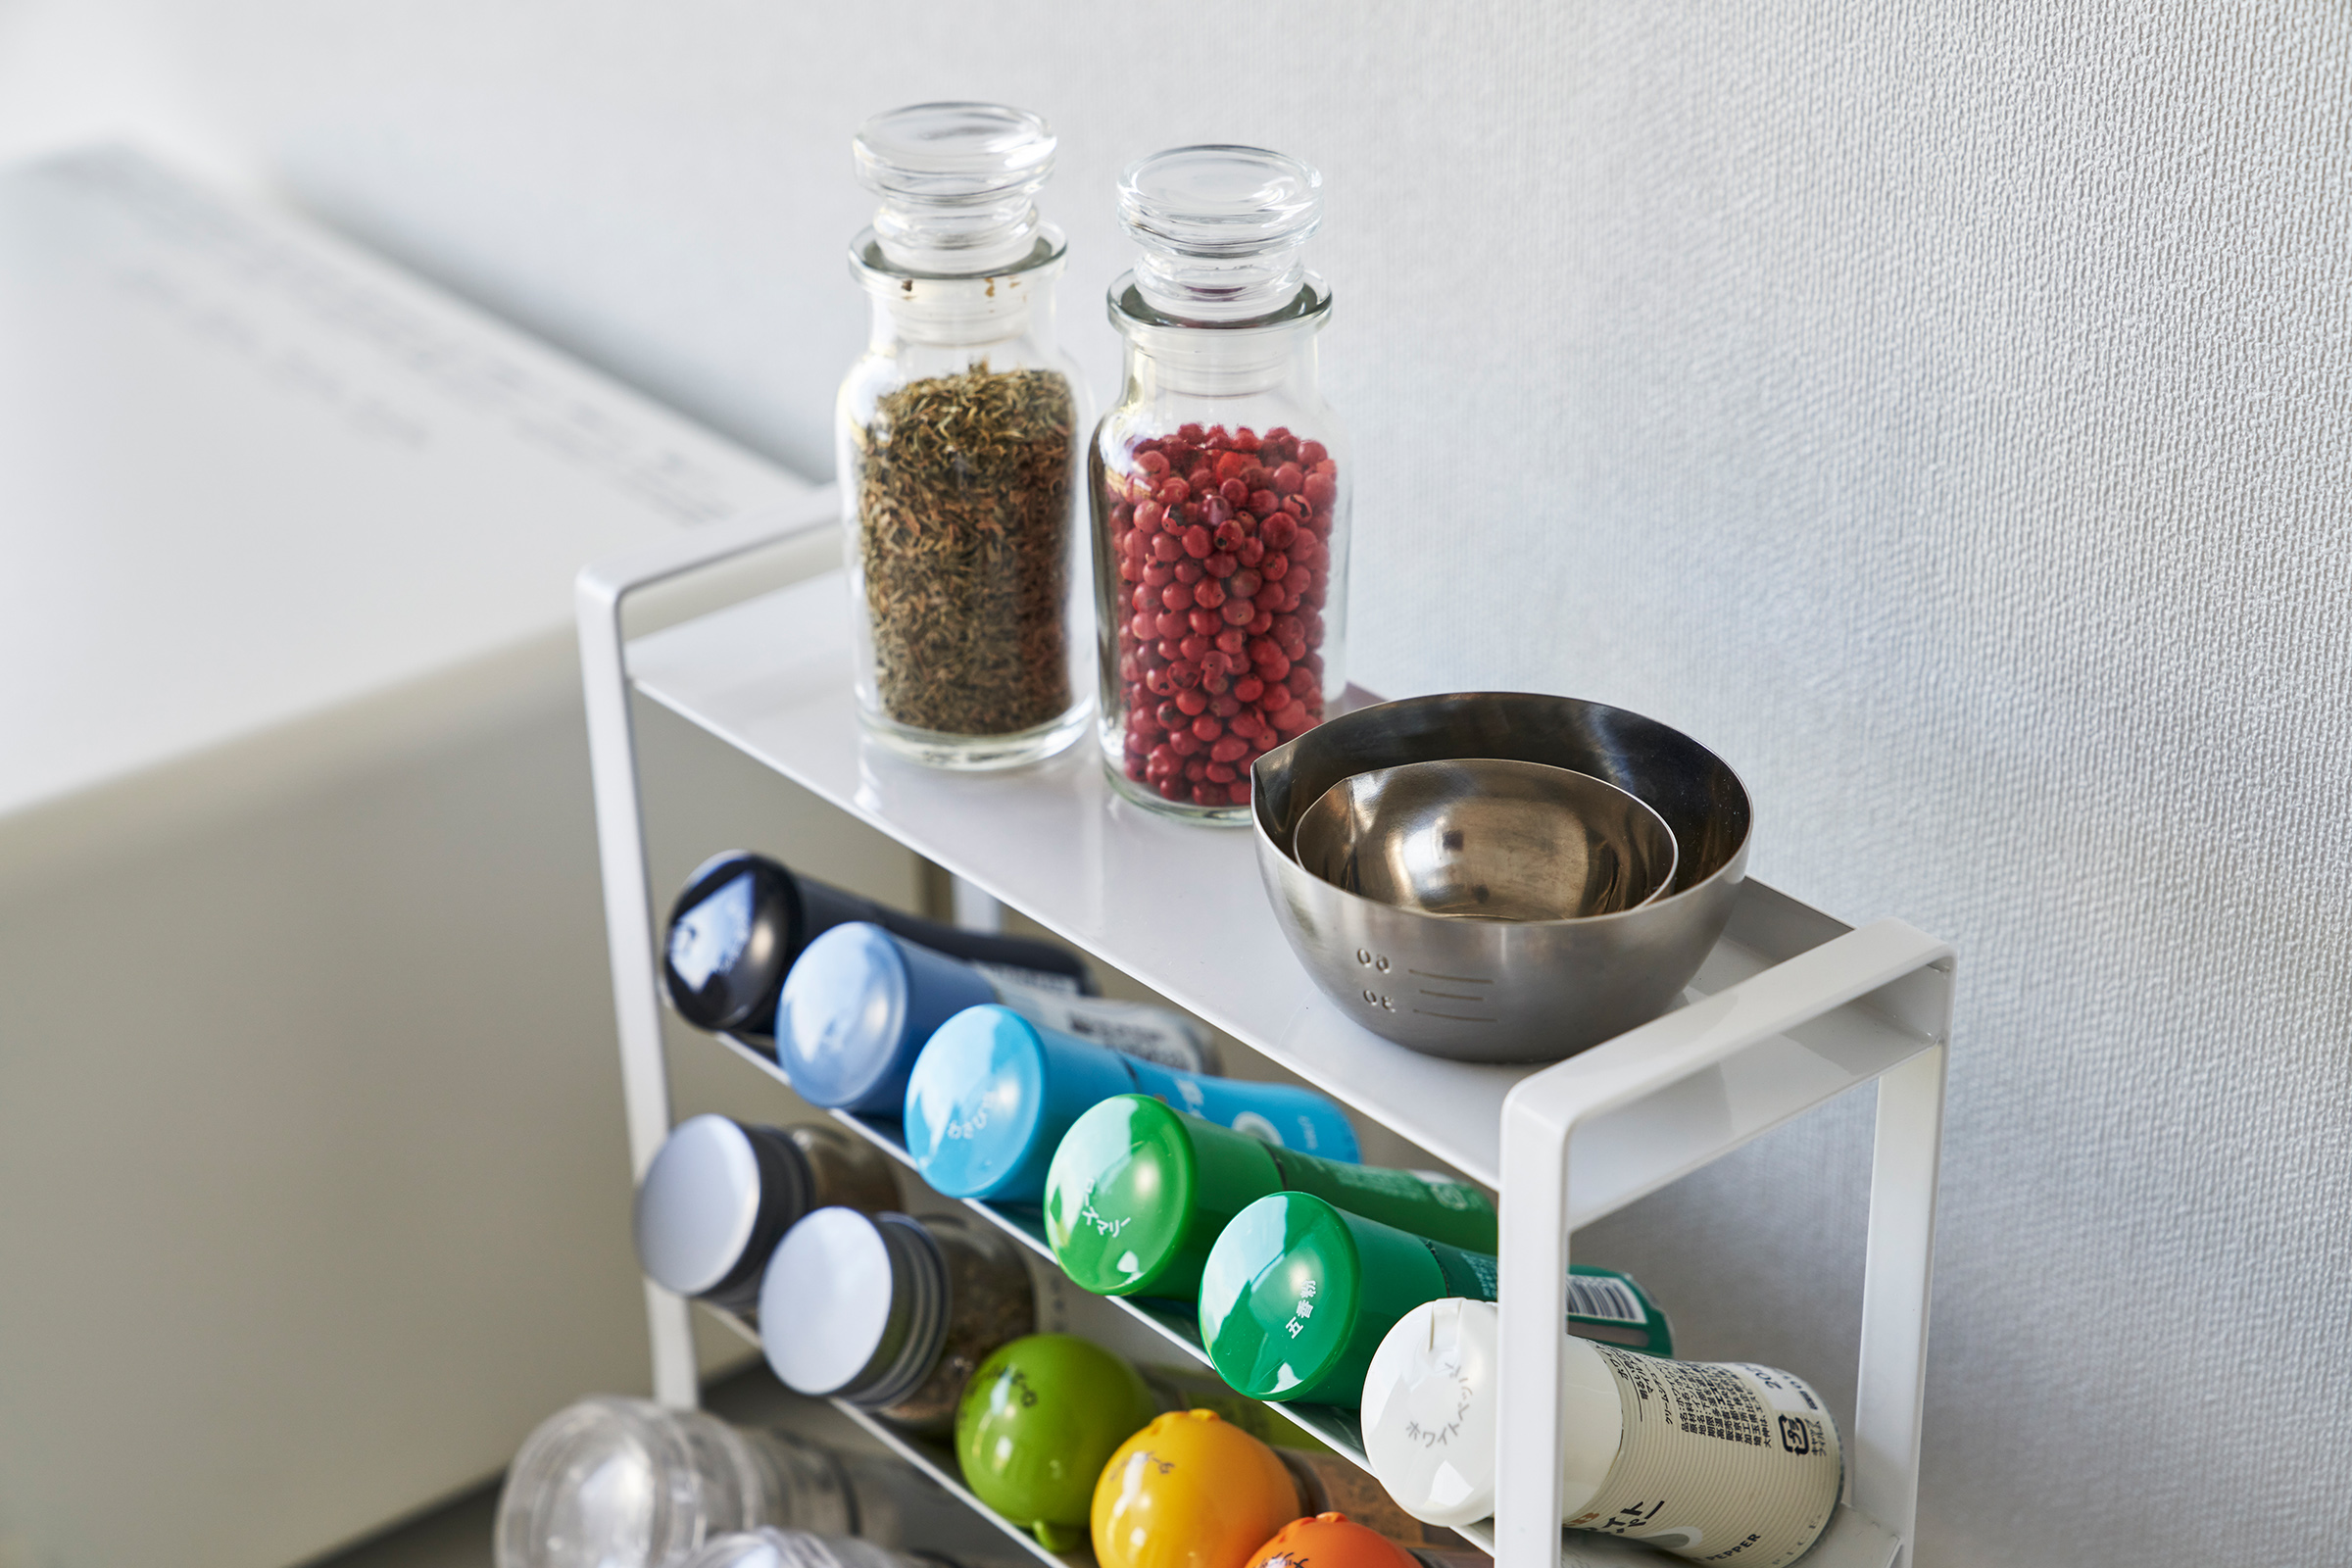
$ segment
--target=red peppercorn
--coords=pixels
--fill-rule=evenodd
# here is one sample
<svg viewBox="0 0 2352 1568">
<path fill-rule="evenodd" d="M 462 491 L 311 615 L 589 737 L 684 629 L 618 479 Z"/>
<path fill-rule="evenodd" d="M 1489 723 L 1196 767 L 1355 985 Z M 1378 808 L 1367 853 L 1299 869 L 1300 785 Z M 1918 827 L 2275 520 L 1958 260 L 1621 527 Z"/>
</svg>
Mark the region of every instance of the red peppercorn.
<svg viewBox="0 0 2352 1568">
<path fill-rule="evenodd" d="M 1175 579 L 1174 568 L 1166 563 L 1153 559 L 1145 565 L 1142 578 L 1144 584 L 1156 589 L 1165 586 Z"/>
<path fill-rule="evenodd" d="M 1218 747 L 1225 745 L 1223 740 L 1210 749 L 1212 760 L 1204 769 L 1204 779 L 1208 782 L 1226 784 L 1232 783 L 1237 776 L 1228 759 L 1218 759 L 1214 755 Z"/>
<path fill-rule="evenodd" d="M 1295 463 L 1283 463 L 1274 472 L 1273 487 L 1276 492 L 1286 497 L 1298 493 L 1304 482 L 1304 471 Z M 1162 500 L 1166 499 L 1164 486 L 1162 486 Z M 1180 494 L 1176 499 L 1183 499 Z"/>
<path fill-rule="evenodd" d="M 1260 535 L 1269 551 L 1286 551 L 1294 544 L 1299 533 L 1296 519 L 1278 512 L 1263 523 Z M 1167 553 L 1165 541 L 1170 537 L 1162 533 L 1154 542 L 1154 551 L 1162 561 L 1175 559 Z"/>
<path fill-rule="evenodd" d="M 1168 722 L 1164 727 L 1170 730 L 1189 726 L 1194 718 L 1202 713 L 1207 708 L 1209 699 L 1197 688 L 1180 689 L 1170 706 L 1177 710 L 1179 716 Z"/>
<path fill-rule="evenodd" d="M 1188 628 L 1195 637 L 1213 637 L 1223 629 L 1224 622 L 1219 610 L 1197 607 L 1188 613 Z"/>
<path fill-rule="evenodd" d="M 1247 534 L 1239 522 L 1229 518 L 1217 525 L 1212 534 L 1212 541 L 1217 551 L 1227 553 L 1237 550 L 1246 540 Z"/>
<path fill-rule="evenodd" d="M 1250 510 L 1262 517 L 1270 516 L 1280 509 L 1280 498 L 1269 488 L 1260 488 L 1253 491 L 1250 498 Z"/>
<path fill-rule="evenodd" d="M 1236 558 L 1241 565 L 1259 565 L 1267 552 L 1267 546 L 1262 538 L 1251 538 L 1245 541 L 1236 553 Z"/>
<path fill-rule="evenodd" d="M 1163 532 L 1156 535 L 1152 542 L 1152 552 L 1155 559 L 1163 563 L 1172 563 L 1184 555 L 1181 540 L 1174 534 Z"/>
<path fill-rule="evenodd" d="M 1194 720 L 1192 727 L 1193 734 L 1204 744 L 1214 741 L 1224 733 L 1224 726 L 1220 720 L 1204 712 Z"/>
<path fill-rule="evenodd" d="M 1245 703 L 1255 703 L 1265 691 L 1264 682 L 1254 675 L 1243 677 L 1235 683 L 1233 689 L 1235 696 Z"/>
<path fill-rule="evenodd" d="M 1136 466 L 1144 472 L 1156 476 L 1165 474 L 1169 468 L 1168 459 L 1157 450 L 1142 450 L 1136 460 Z"/>
<path fill-rule="evenodd" d="M 1233 508 L 1247 506 L 1250 489 L 1239 476 L 1225 478 L 1219 485 L 1218 493 L 1221 500 Z"/>
<path fill-rule="evenodd" d="M 1333 475 L 1319 472 L 1307 476 L 1303 492 L 1310 506 L 1319 511 L 1327 509 L 1332 505 L 1337 493 L 1336 479 Z"/>
<path fill-rule="evenodd" d="M 1247 644 L 1247 633 L 1239 628 L 1221 627 L 1215 638 L 1216 646 L 1222 651 L 1230 655 L 1243 653 Z"/>
<path fill-rule="evenodd" d="M 1237 555 L 1220 551 L 1201 563 L 1207 575 L 1220 579 L 1230 577 L 1239 566 Z M 1246 540 L 1242 543 L 1246 545 L 1250 542 Z"/>
<path fill-rule="evenodd" d="M 1210 531 L 1205 527 L 1196 524 L 1185 530 L 1182 541 L 1182 549 L 1195 560 L 1205 559 L 1212 551 L 1212 541 Z"/>
<path fill-rule="evenodd" d="M 1218 456 L 1213 463 L 1214 472 L 1220 482 L 1232 480 L 1249 466 L 1249 461 L 1240 451 L 1229 449 Z"/>
<path fill-rule="evenodd" d="M 1202 636 L 1197 632 L 1193 635 L 1181 640 L 1179 646 L 1180 657 L 1187 660 L 1200 661 L 1213 650 L 1212 645 Z"/>
<path fill-rule="evenodd" d="M 1163 640 L 1180 639 L 1189 624 L 1183 616 L 1171 612 L 1164 612 L 1156 617 L 1155 625 L 1158 637 Z"/>
<path fill-rule="evenodd" d="M 1249 626 L 1253 620 L 1256 612 L 1251 601 L 1245 596 L 1230 596 L 1221 610 L 1222 618 L 1229 624 L 1239 626 Z"/>
<path fill-rule="evenodd" d="M 1178 506 L 1187 502 L 1193 492 L 1184 478 L 1171 476 L 1163 481 L 1156 489 L 1155 496 L 1164 506 Z"/>
<path fill-rule="evenodd" d="M 1204 574 L 1202 564 L 1188 558 L 1177 563 L 1172 569 L 1174 581 L 1189 585 L 1200 583 Z"/>
<path fill-rule="evenodd" d="M 1194 602 L 1194 589 L 1181 582 L 1172 582 L 1160 591 L 1161 604 L 1170 611 L 1188 610 Z"/>
</svg>

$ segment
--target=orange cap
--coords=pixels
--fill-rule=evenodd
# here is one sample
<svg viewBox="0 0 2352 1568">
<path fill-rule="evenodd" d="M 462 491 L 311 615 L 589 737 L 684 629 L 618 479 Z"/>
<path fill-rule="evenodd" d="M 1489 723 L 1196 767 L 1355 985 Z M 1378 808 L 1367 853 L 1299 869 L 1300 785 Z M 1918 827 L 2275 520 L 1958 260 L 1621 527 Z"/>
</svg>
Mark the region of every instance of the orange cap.
<svg viewBox="0 0 2352 1568">
<path fill-rule="evenodd" d="M 1162 1414 L 1117 1448 L 1098 1479 L 1091 1509 L 1091 1532 L 1099 1568 L 1247 1568 L 1253 1548 L 1300 1512 L 1300 1498 L 1289 1471 L 1265 1444 L 1205 1409 Z"/>
<path fill-rule="evenodd" d="M 1371 1529 L 1348 1521 L 1343 1513 L 1329 1512 L 1288 1523 L 1250 1557 L 1249 1568 L 1301 1568 L 1311 1560 L 1318 1568 L 1421 1568 L 1417 1560 L 1402 1547 Z"/>
</svg>

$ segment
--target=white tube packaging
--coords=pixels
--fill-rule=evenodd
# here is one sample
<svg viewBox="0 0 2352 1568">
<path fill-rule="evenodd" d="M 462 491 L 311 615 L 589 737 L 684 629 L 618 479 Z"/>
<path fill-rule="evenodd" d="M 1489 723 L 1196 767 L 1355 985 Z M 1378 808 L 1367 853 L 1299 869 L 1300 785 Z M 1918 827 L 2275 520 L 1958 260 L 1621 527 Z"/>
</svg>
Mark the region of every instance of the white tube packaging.
<svg viewBox="0 0 2352 1568">
<path fill-rule="evenodd" d="M 1216 1076 L 1220 1066 L 1212 1038 L 1200 1025 L 1169 1009 L 1152 1004 L 1047 990 L 1011 977 L 1001 967 L 975 964 L 1002 1004 L 1035 1024 L 1058 1030 L 1136 1058 L 1180 1071 Z"/>
<path fill-rule="evenodd" d="M 1678 1362 L 1570 1337 L 1564 1348 L 1562 1503 L 1567 1526 L 1613 1535 L 1697 1561 L 1780 1568 L 1805 1553 L 1829 1523 L 1842 1488 L 1842 1455 L 1835 1423 L 1812 1389 L 1789 1374 L 1752 1364 Z M 1370 1362 L 1361 1404 L 1365 1448 L 1374 1473 L 1405 1511 L 1431 1523 L 1463 1526 L 1493 1513 L 1494 1489 L 1497 1311 L 1492 1303 L 1455 1298 L 1425 1303 L 1395 1324 Z"/>
</svg>

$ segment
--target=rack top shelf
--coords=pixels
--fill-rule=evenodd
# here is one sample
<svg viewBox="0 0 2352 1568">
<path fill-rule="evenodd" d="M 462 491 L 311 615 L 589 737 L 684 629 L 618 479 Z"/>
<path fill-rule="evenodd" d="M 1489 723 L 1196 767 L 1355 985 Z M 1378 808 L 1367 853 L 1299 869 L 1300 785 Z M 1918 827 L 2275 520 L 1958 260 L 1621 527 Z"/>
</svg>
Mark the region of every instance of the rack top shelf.
<svg viewBox="0 0 2352 1568">
<path fill-rule="evenodd" d="M 630 643 L 630 679 L 644 695 L 878 828 L 1487 1185 L 1500 1185 L 1499 1117 L 1505 1095 L 1534 1068 L 1468 1065 L 1421 1055 L 1365 1031 L 1319 993 L 1287 947 L 1262 889 L 1249 830 L 1180 824 L 1139 809 L 1110 791 L 1092 738 L 1041 765 L 998 774 L 956 774 L 921 767 L 861 742 L 851 680 L 849 603 L 843 575 L 832 571 Z M 1599 1217 L 1926 1046 L 1926 1039 L 1851 1004 L 1744 1062 L 1605 1118 L 1576 1148 L 1574 1224 Z M 1750 880 L 1733 923 L 1691 990 L 1710 994 L 1849 929 Z"/>
</svg>

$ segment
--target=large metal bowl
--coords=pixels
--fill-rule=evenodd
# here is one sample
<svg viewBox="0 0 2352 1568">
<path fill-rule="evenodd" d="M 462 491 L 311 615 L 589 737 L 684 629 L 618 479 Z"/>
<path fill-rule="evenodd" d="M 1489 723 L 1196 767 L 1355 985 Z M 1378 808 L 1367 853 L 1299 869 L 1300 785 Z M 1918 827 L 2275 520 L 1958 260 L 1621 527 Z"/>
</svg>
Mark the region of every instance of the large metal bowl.
<svg viewBox="0 0 2352 1568">
<path fill-rule="evenodd" d="M 1747 859 L 1751 822 L 1750 797 L 1733 770 L 1705 748 L 1665 724 L 1605 705 L 1536 694 L 1469 693 L 1399 700 L 1334 717 L 1265 755 L 1253 765 L 1251 810 L 1261 875 L 1286 937 L 1317 984 L 1368 1029 L 1414 1050 L 1455 1059 L 1491 1062 L 1556 1060 L 1617 1035 L 1664 1012 L 1690 982 L 1728 922 Z M 1640 906 L 1611 914 L 1560 920 L 1493 920 L 1424 913 L 1352 894 L 1301 868 L 1292 850 L 1298 817 L 1336 783 L 1358 773 L 1413 762 L 1469 758 L 1505 759 L 1570 769 L 1611 782 L 1656 810 L 1676 836 L 1678 860 L 1672 892 Z"/>
</svg>

